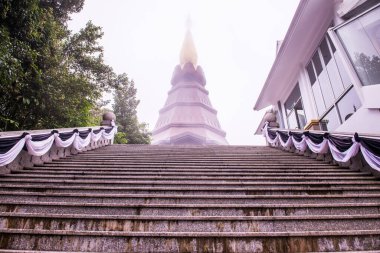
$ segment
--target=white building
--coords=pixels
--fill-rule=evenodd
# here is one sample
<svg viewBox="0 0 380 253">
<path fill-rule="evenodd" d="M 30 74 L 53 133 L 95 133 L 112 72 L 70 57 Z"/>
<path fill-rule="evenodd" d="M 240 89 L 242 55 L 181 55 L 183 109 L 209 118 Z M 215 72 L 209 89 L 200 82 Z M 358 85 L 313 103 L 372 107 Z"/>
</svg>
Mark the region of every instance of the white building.
<svg viewBox="0 0 380 253">
<path fill-rule="evenodd" d="M 271 105 L 276 114 L 280 128 L 297 129 L 317 129 L 338 132 L 351 132 L 380 134 L 380 0 L 301 0 L 285 37 L 280 46 L 274 63 L 253 110 L 261 110 Z M 258 129 L 262 129 L 262 121 Z"/>
</svg>

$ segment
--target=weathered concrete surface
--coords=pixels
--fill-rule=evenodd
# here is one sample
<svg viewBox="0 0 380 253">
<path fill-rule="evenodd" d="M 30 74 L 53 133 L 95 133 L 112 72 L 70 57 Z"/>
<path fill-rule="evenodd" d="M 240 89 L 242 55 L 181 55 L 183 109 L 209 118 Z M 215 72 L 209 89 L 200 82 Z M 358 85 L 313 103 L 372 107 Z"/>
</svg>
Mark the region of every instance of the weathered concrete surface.
<svg viewBox="0 0 380 253">
<path fill-rule="evenodd" d="M 243 146 L 177 146 L 113 145 L 53 161 L 45 160 L 43 164 L 29 166 L 0 177 L 0 248 L 22 252 L 43 250 L 75 252 L 286 252 L 380 251 L 380 181 L 367 172 L 352 170 L 272 148 Z"/>
<path fill-rule="evenodd" d="M 90 231 L 109 231 L 132 232 L 185 232 L 189 231 L 196 232 L 237 232 L 241 233 L 250 232 L 291 232 L 314 231 L 317 227 L 319 231 L 341 231 L 350 230 L 353 226 L 358 230 L 365 230 L 371 226 L 380 227 L 380 215 L 346 215 L 338 217 L 325 215 L 315 216 L 276 217 L 256 216 L 247 217 L 243 216 L 206 217 L 188 216 L 181 217 L 175 216 L 163 216 L 115 215 L 85 215 L 73 214 L 65 215 L 61 214 L 57 215 L 51 214 L 37 215 L 39 214 L 10 215 L 7 213 L 0 213 L 0 229 L 30 229 Z"/>
<path fill-rule="evenodd" d="M 163 234 L 153 235 L 149 234 L 137 236 L 135 235 L 113 236 L 110 231 L 108 236 L 92 236 L 85 233 L 77 233 L 73 235 L 61 233 L 49 234 L 42 233 L 33 235 L 15 233 L 15 234 L 0 235 L 0 247 L 5 244 L 10 248 L 17 249 L 30 248 L 44 250 L 80 251 L 103 252 L 213 252 L 226 252 L 253 253 L 258 252 L 262 253 L 281 252 L 306 252 L 319 251 L 323 252 L 334 251 L 346 251 L 351 249 L 360 250 L 365 250 L 369 248 L 380 248 L 380 239 L 379 235 L 366 234 L 362 235 L 350 235 L 312 236 L 305 236 L 285 234 L 279 236 L 272 234 L 263 234 L 255 236 L 245 234 L 240 237 L 236 236 L 218 234 L 212 235 L 208 234 L 182 236 Z"/>
<path fill-rule="evenodd" d="M 91 150 L 105 146 L 110 144 L 112 140 L 101 139 L 96 142 L 92 142 L 86 147 L 82 150 L 78 151 L 71 146 L 64 148 L 59 148 L 53 144 L 51 148 L 47 153 L 42 156 L 35 156 L 31 155 L 26 151 L 22 150 L 16 158 L 10 163 L 4 166 L 0 166 L 0 175 L 8 174 L 14 171 L 20 170 L 27 167 L 31 167 L 35 165 L 42 165 L 45 163 L 52 162 L 61 158 L 68 157 L 73 155 Z"/>
</svg>

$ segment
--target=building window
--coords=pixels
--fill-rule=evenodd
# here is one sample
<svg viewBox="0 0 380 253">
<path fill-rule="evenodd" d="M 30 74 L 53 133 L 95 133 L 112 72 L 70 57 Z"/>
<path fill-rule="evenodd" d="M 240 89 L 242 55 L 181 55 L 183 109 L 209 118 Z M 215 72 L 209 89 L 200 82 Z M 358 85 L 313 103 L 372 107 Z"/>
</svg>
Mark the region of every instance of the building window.
<svg viewBox="0 0 380 253">
<path fill-rule="evenodd" d="M 303 107 L 301 95 L 298 83 L 297 83 L 295 87 L 284 104 L 284 106 L 287 118 L 288 124 L 288 128 L 293 129 L 303 129 L 306 124 L 306 116 L 304 112 Z"/>
<path fill-rule="evenodd" d="M 339 57 L 335 55 L 336 49 L 327 36 L 323 38 L 323 39 L 306 68 L 309 77 L 319 117 L 320 116 L 324 115 L 344 91 L 346 87 L 350 87 L 351 84 L 349 80 L 348 76 L 341 63 L 334 60 Z"/>
<path fill-rule="evenodd" d="M 317 81 L 316 77 L 312 61 L 307 65 L 307 70 L 309 78 L 314 96 L 316 107 L 317 107 L 318 115 L 320 115 L 327 110 L 324 102 L 323 99 L 322 94 L 318 80 Z"/>
<path fill-rule="evenodd" d="M 351 116 L 361 105 L 360 101 L 347 74 L 337 53 L 336 49 L 327 34 L 323 39 L 306 68 L 307 74 L 308 74 L 314 98 L 315 103 L 320 120 L 322 130 L 329 131 L 333 131 Z"/>
<path fill-rule="evenodd" d="M 280 128 L 285 128 L 283 116 L 282 110 L 282 106 L 280 101 L 277 101 L 277 106 L 278 108 L 277 113 L 276 115 L 279 122 Z"/>
<path fill-rule="evenodd" d="M 324 131 L 330 131 L 334 130 L 341 124 L 340 119 L 335 107 L 332 107 L 330 111 L 328 111 L 324 117 L 320 120 L 321 129 Z"/>
<path fill-rule="evenodd" d="M 350 88 L 345 91 L 345 92 L 334 104 L 320 119 L 321 130 L 328 131 L 332 131 L 334 130 L 347 120 L 355 113 L 357 109 L 361 107 L 361 103 L 359 98 L 352 85 Z"/>
<path fill-rule="evenodd" d="M 341 58 L 336 50 L 336 49 L 329 36 L 327 36 L 328 40 L 328 44 L 331 49 L 332 54 L 334 59 L 341 79 L 343 84 L 343 87 L 346 88 L 350 87 L 352 83 L 346 71 Z"/>
<path fill-rule="evenodd" d="M 357 109 L 361 107 L 361 104 L 359 99 L 353 87 L 347 93 L 347 94 L 340 99 L 337 103 L 338 110 L 342 120 L 343 123 L 345 121 L 355 113 Z"/>
<path fill-rule="evenodd" d="M 322 55 L 324 64 L 326 69 L 330 84 L 332 88 L 334 100 L 338 98 L 343 92 L 345 87 L 344 87 L 341 76 L 340 72 L 335 61 L 335 57 L 333 58 L 333 54 L 335 49 L 328 41 L 325 36 L 320 45 L 320 51 Z"/>
<path fill-rule="evenodd" d="M 373 85 L 380 84 L 380 6 L 377 7 L 340 27 L 336 29 L 337 34 L 347 53 L 353 65 L 362 84 L 363 85 Z"/>
</svg>

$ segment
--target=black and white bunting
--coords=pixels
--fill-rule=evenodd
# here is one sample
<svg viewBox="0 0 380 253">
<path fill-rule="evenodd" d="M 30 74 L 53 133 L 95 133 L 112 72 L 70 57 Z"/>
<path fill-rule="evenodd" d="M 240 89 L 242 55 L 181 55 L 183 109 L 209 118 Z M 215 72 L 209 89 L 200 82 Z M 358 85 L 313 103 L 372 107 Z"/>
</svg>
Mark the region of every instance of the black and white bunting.
<svg viewBox="0 0 380 253">
<path fill-rule="evenodd" d="M 81 151 L 92 142 L 97 142 L 102 138 L 108 140 L 112 140 L 117 131 L 117 126 L 113 126 L 106 129 L 102 128 L 95 130 L 90 129 L 83 131 L 79 131 L 76 129 L 70 132 L 65 132 L 59 133 L 56 129 L 49 133 L 36 135 L 32 135 L 28 133 L 23 133 L 21 136 L 13 137 L 0 138 L 0 166 L 4 166 L 12 162 L 24 147 L 27 150 L 28 154 L 35 156 L 41 156 L 47 153 L 51 148 L 53 144 L 60 148 L 65 148 L 72 145 L 76 150 Z"/>
<path fill-rule="evenodd" d="M 263 134 L 269 144 L 273 145 L 278 144 L 285 148 L 290 148 L 292 145 L 296 149 L 303 152 L 308 148 L 314 153 L 323 154 L 330 152 L 335 161 L 342 162 L 347 162 L 360 151 L 368 164 L 375 170 L 380 171 L 380 139 L 376 139 L 361 137 L 356 133 L 351 137 L 336 136 L 331 134 L 325 133 L 319 134 L 306 131 L 302 133 L 298 132 L 287 132 L 280 130 L 275 131 L 269 128 L 267 123 L 263 129 Z"/>
</svg>

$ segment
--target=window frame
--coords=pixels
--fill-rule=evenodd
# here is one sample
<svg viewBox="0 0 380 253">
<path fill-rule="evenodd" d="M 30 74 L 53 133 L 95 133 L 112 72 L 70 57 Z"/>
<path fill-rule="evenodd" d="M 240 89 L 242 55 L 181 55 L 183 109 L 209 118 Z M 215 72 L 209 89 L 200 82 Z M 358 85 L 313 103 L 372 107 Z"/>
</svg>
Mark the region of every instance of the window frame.
<svg viewBox="0 0 380 253">
<path fill-rule="evenodd" d="M 350 56 L 350 54 L 346 46 L 343 42 L 341 38 L 338 34 L 337 30 L 351 23 L 356 21 L 363 16 L 378 8 L 380 8 L 380 3 L 379 3 L 364 11 L 344 22 L 336 26 L 330 28 L 328 31 L 329 32 L 331 31 L 334 35 L 335 38 L 338 42 L 343 50 L 343 52 L 342 52 L 346 57 L 351 66 L 351 70 L 354 74 L 357 80 L 361 87 L 376 86 L 380 86 L 380 83 L 374 84 L 363 84 L 363 82 L 359 74 L 356 69 L 352 60 Z"/>
<path fill-rule="evenodd" d="M 335 107 L 336 114 L 337 113 L 340 124 L 343 124 L 345 121 L 342 120 L 341 112 L 340 112 L 338 104 L 347 93 L 352 89 L 354 89 L 354 85 L 352 83 L 349 87 L 345 88 L 345 89 L 343 92 L 334 102 L 319 118 L 318 120 L 320 121 Z"/>
<path fill-rule="evenodd" d="M 287 97 L 287 99 L 283 102 L 283 106 L 286 118 L 288 128 L 290 129 L 289 119 L 291 114 L 294 113 L 297 124 L 298 129 L 303 129 L 303 127 L 301 127 L 299 116 L 298 117 L 297 111 L 294 107 L 300 102 L 302 106 L 302 110 L 303 110 L 305 117 L 305 119 L 307 122 L 306 115 L 304 108 L 304 105 L 301 92 L 299 87 L 299 83 L 298 81 L 294 87 Z M 291 108 L 289 111 L 289 113 L 287 112 L 288 110 L 285 104 L 294 91 L 296 87 L 298 87 L 299 93 L 300 95 L 298 99 L 293 103 Z"/>
<path fill-rule="evenodd" d="M 335 110 L 336 115 L 337 114 L 340 125 L 346 122 L 342 118 L 341 113 L 339 110 L 338 104 L 345 95 L 352 89 L 354 89 L 354 86 L 352 82 L 346 87 L 344 86 L 339 69 L 336 62 L 333 48 L 337 50 L 335 45 L 333 44 L 329 34 L 326 32 L 317 47 L 311 55 L 310 59 L 304 68 L 308 76 L 309 84 L 311 91 L 314 103 L 315 108 L 318 115 L 318 119 L 322 128 L 322 119 L 327 116 L 331 111 L 331 110 Z M 330 61 L 334 61 L 334 64 L 337 66 L 339 77 L 342 80 L 343 90 L 340 95 L 336 95 L 333 88 L 333 83 L 331 82 L 331 78 L 327 69 L 327 65 L 324 59 L 323 55 L 321 51 L 321 44 L 325 39 L 330 56 Z M 330 83 L 329 85 L 332 91 L 334 99 L 331 105 L 327 106 L 326 103 L 325 94 L 323 93 L 314 63 L 314 59 L 317 54 L 322 65 L 322 69 L 321 73 L 325 70 Z M 313 88 L 314 85 L 317 85 L 323 100 L 325 110 L 321 114 L 319 111 L 316 99 Z M 308 68 L 309 65 L 311 65 L 315 81 L 314 83 L 311 83 Z"/>
</svg>

